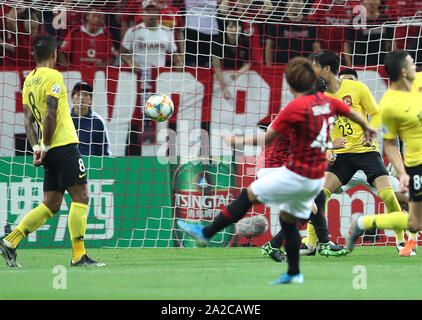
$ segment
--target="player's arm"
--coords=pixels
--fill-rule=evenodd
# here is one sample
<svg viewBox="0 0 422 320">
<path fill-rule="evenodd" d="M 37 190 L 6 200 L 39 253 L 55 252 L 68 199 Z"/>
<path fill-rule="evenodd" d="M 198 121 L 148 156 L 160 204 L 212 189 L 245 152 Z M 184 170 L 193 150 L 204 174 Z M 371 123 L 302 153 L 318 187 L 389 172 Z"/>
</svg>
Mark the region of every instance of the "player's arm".
<svg viewBox="0 0 422 320">
<path fill-rule="evenodd" d="M 27 104 L 23 104 L 24 114 L 24 125 L 27 138 L 33 150 L 37 149 L 37 145 L 39 149 L 38 140 L 38 135 L 37 131 L 35 127 L 35 118 L 33 114 L 30 110 Z"/>
<path fill-rule="evenodd" d="M 280 134 L 280 133 L 270 127 L 265 133 L 260 134 L 253 136 L 236 136 L 230 135 L 224 136 L 225 143 L 231 146 L 240 145 L 244 144 L 247 145 L 252 145 L 257 146 L 255 145 L 265 146 L 270 145 Z"/>
<path fill-rule="evenodd" d="M 123 47 L 121 47 L 121 57 L 124 63 L 130 66 L 132 66 L 133 65 L 132 60 L 132 52 L 129 50 Z"/>
<path fill-rule="evenodd" d="M 351 109 L 350 111 L 352 111 L 347 115 L 346 115 L 348 118 L 361 126 L 363 131 L 364 131 L 364 136 L 367 141 L 371 141 L 375 138 L 377 134 L 377 130 L 375 129 L 367 123 L 365 119 L 357 112 Z"/>
<path fill-rule="evenodd" d="M 47 95 L 46 100 L 47 108 L 45 116 L 43 123 L 43 144 L 46 146 L 50 146 L 52 142 L 53 136 L 56 128 L 57 118 L 57 112 L 59 99 L 53 96 L 49 95 Z"/>
<path fill-rule="evenodd" d="M 365 119 L 359 113 L 352 109 L 343 102 L 337 99 L 331 99 L 331 103 L 334 109 L 334 112 L 341 115 L 345 116 L 354 122 L 361 126 L 362 130 L 363 130 L 365 139 L 367 140 L 371 140 L 375 138 L 377 134 L 377 130 L 375 129 L 367 123 Z"/>
<path fill-rule="evenodd" d="M 366 112 L 372 117 L 369 123 L 373 128 L 378 129 L 381 123 L 381 113 L 378 105 L 372 93 L 366 85 L 360 82 L 359 81 L 360 86 L 361 98 L 361 103 Z M 362 137 L 362 146 L 371 146 L 373 142 L 372 140 L 368 140 L 364 137 Z"/>
<path fill-rule="evenodd" d="M 396 171 L 400 182 L 400 186 L 403 191 L 408 191 L 409 182 L 410 178 L 408 174 L 406 173 L 400 152 L 397 146 L 396 139 L 393 140 L 384 138 L 383 141 L 384 147 L 384 151 L 389 161 L 392 165 Z"/>
<path fill-rule="evenodd" d="M 34 158 L 33 162 L 34 166 L 40 166 L 42 163 L 51 145 L 54 133 L 56 128 L 57 114 L 58 102 L 58 98 L 47 94 L 46 99 L 47 108 L 43 123 L 43 146 L 41 147 L 41 151 L 39 157 Z"/>
</svg>

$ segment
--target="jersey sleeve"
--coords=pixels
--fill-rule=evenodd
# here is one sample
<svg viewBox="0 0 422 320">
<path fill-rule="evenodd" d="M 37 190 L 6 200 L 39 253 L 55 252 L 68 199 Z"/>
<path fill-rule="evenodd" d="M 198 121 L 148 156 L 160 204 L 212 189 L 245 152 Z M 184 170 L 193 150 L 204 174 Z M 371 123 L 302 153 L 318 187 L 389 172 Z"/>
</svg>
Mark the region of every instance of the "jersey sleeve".
<svg viewBox="0 0 422 320">
<path fill-rule="evenodd" d="M 291 119 L 293 114 L 296 114 L 292 111 L 295 109 L 295 104 L 293 100 L 292 102 L 287 105 L 284 109 L 279 112 L 277 116 L 271 124 L 271 128 L 278 132 L 282 134 L 287 134 L 289 130 L 288 129 L 293 119 Z"/>
<path fill-rule="evenodd" d="M 62 76 L 58 71 L 54 70 L 49 76 L 44 87 L 46 96 L 50 95 L 59 99 L 62 91 L 63 91 L 64 87 L 63 77 Z"/>
<path fill-rule="evenodd" d="M 60 46 L 60 49 L 62 52 L 69 53 L 71 52 L 72 44 L 72 38 L 74 29 L 71 29 L 66 35 Z"/>
<path fill-rule="evenodd" d="M 346 116 L 350 114 L 351 110 L 351 108 L 342 101 L 338 99 L 334 98 L 330 98 L 331 101 L 330 102 L 334 113 L 339 115 Z"/>
<path fill-rule="evenodd" d="M 382 123 L 380 127 L 381 128 L 382 138 L 388 140 L 395 140 L 398 134 L 396 121 L 394 116 L 394 112 L 387 107 L 389 106 L 383 106 L 381 112 L 381 121 Z"/>
<path fill-rule="evenodd" d="M 22 104 L 28 104 L 27 97 L 27 91 L 25 86 L 24 84 L 22 91 Z"/>
<path fill-rule="evenodd" d="M 379 113 L 379 108 L 375 99 L 372 93 L 366 85 L 360 82 L 361 100 L 361 105 L 364 107 L 365 111 L 369 113 L 369 115 L 373 116 Z"/>
</svg>

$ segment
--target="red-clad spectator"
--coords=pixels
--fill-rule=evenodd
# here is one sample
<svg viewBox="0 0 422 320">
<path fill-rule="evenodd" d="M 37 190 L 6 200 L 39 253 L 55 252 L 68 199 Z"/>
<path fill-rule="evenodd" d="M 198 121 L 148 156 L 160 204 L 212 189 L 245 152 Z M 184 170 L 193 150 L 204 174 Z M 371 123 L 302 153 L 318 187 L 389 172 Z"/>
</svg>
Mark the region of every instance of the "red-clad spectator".
<svg viewBox="0 0 422 320">
<path fill-rule="evenodd" d="M 397 50 L 404 50 L 409 48 L 413 40 L 419 36 L 421 22 L 420 18 L 415 17 L 418 11 L 422 10 L 422 0 L 388 0 L 387 7 L 386 11 L 389 19 L 393 20 L 397 22 L 397 26 L 395 28 L 393 48 Z"/>
<path fill-rule="evenodd" d="M 145 0 L 127 0 L 126 7 L 125 5 L 124 13 L 121 17 L 121 22 L 122 32 L 121 39 L 123 39 L 126 32 L 129 28 L 135 25 L 136 25 L 135 19 L 137 14 L 141 11 L 142 11 L 142 2 Z"/>
<path fill-rule="evenodd" d="M 185 39 L 184 34 L 184 22 L 178 8 L 174 7 L 171 0 L 154 0 L 159 8 L 160 20 L 160 24 L 163 26 L 174 30 L 174 33 L 176 44 L 180 53 L 184 53 L 185 49 L 184 42 Z"/>
<path fill-rule="evenodd" d="M 319 24 L 318 30 L 321 49 L 327 49 L 340 54 L 343 49 L 343 42 L 345 37 L 346 27 L 351 25 L 353 20 L 353 6 L 359 4 L 359 1 L 353 0 L 317 0 L 312 7 L 312 12 L 309 18 L 317 24 Z"/>
<path fill-rule="evenodd" d="M 7 66 L 18 66 L 30 69 L 35 68 L 35 58 L 33 54 L 33 41 L 35 37 L 42 33 L 41 17 L 39 11 L 26 9 L 19 14 L 16 23 L 16 33 L 9 32 L 6 40 L 7 44 L 6 48 L 7 48 L 3 64 Z"/>
<path fill-rule="evenodd" d="M 8 51 L 15 52 L 15 48 L 13 44 L 12 45 L 10 40 L 12 35 L 12 34 L 8 32 L 7 31 L 8 13 L 9 13 L 11 9 L 12 8 L 6 5 L 0 5 L 0 30 L 4 30 L 7 32 L 1 32 L 0 35 L 0 52 L 1 54 L 0 65 L 3 65 L 3 58 L 6 52 Z M 17 22 L 14 19 L 15 23 Z"/>
<path fill-rule="evenodd" d="M 75 66 L 90 66 L 103 67 L 111 64 L 115 56 L 113 52 L 113 40 L 111 36 L 104 26 L 104 14 L 92 12 L 86 12 L 84 16 L 85 24 L 70 30 L 61 45 L 59 55 L 59 62 L 62 67 Z"/>
<path fill-rule="evenodd" d="M 219 4 L 218 13 L 223 20 L 227 19 L 240 18 L 242 21 L 242 28 L 245 35 L 248 36 L 252 48 L 253 56 L 252 62 L 260 64 L 264 62 L 264 42 L 263 38 L 264 30 L 264 23 L 261 22 L 266 20 L 270 14 L 273 8 L 271 1 L 267 0 L 260 1 L 244 0 L 224 0 Z"/>
</svg>

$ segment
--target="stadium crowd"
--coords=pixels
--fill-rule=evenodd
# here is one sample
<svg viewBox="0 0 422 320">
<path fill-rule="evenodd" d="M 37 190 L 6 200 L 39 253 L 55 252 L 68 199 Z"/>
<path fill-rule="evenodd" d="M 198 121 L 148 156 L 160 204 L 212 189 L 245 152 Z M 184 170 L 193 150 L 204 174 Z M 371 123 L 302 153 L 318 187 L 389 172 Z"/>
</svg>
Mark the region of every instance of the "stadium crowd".
<svg viewBox="0 0 422 320">
<path fill-rule="evenodd" d="M 117 2 L 112 1 L 105 7 L 92 6 L 84 9 L 77 1 L 65 0 L 58 10 L 37 10 L 26 7 L 16 8 L 3 4 L 0 8 L 2 12 L 0 41 L 2 52 L 0 60 L 1 65 L 33 67 L 35 63 L 31 47 L 34 38 L 41 33 L 49 33 L 57 38 L 59 45 L 59 68 L 64 69 L 69 67 L 94 66 L 99 68 L 109 65 L 125 65 L 127 61 L 120 59 L 125 34 L 132 27 L 145 28 L 144 16 L 158 15 L 160 25 L 172 30 L 177 51 L 184 56 L 184 66 L 212 67 L 213 44 L 224 33 L 227 19 L 242 21 L 239 30 L 246 40 L 239 45 L 249 44 L 251 53 L 247 57 L 251 63 L 264 65 L 285 64 L 291 57 L 306 56 L 320 49 L 328 49 L 341 54 L 343 65 L 375 65 L 382 63 L 384 54 L 394 49 L 408 49 L 419 65 L 421 31 L 418 11 L 422 9 L 422 0 L 288 0 L 280 1 L 260 0 L 173 0 L 124 0 Z M 165 65 L 174 65 L 174 59 L 167 57 Z M 159 66 L 159 61 L 148 64 Z M 234 55 L 235 60 L 243 57 Z"/>
</svg>

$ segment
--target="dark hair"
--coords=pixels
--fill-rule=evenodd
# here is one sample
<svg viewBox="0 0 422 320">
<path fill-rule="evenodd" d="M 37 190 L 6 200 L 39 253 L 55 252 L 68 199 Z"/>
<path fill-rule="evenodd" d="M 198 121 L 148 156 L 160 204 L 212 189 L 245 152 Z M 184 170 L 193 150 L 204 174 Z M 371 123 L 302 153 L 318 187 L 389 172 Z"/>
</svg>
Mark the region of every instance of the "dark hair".
<svg viewBox="0 0 422 320">
<path fill-rule="evenodd" d="M 390 52 L 385 56 L 384 60 L 385 70 L 388 76 L 391 81 L 396 81 L 400 79 L 401 72 L 402 68 L 406 68 L 406 57 L 410 54 L 406 51 L 403 50 L 399 51 L 394 51 Z"/>
<path fill-rule="evenodd" d="M 341 60 L 339 54 L 338 56 L 335 52 L 328 50 L 320 50 L 310 56 L 311 60 L 312 60 L 319 64 L 322 68 L 326 66 L 330 66 L 330 69 L 332 73 L 336 75 L 338 73 L 340 65 Z"/>
<path fill-rule="evenodd" d="M 286 79 L 291 88 L 297 92 L 307 92 L 311 90 L 314 86 L 317 80 L 317 77 L 312 65 L 312 63 L 309 59 L 302 57 L 295 57 L 288 62 L 285 68 L 285 73 Z"/>
<path fill-rule="evenodd" d="M 358 75 L 356 71 L 354 69 L 348 68 L 346 68 L 342 70 L 338 73 L 339 78 L 342 75 L 352 75 L 356 77 L 356 79 L 358 79 Z"/>
<path fill-rule="evenodd" d="M 72 97 L 78 92 L 83 91 L 87 92 L 92 95 L 93 89 L 87 82 L 82 81 L 77 83 L 76 83 L 74 87 L 73 88 L 72 93 Z"/>
<path fill-rule="evenodd" d="M 37 63 L 43 62 L 49 59 L 52 55 L 54 51 L 57 47 L 57 43 L 56 39 L 52 36 L 47 34 L 44 34 L 37 36 L 34 41 L 34 52 Z"/>
</svg>

